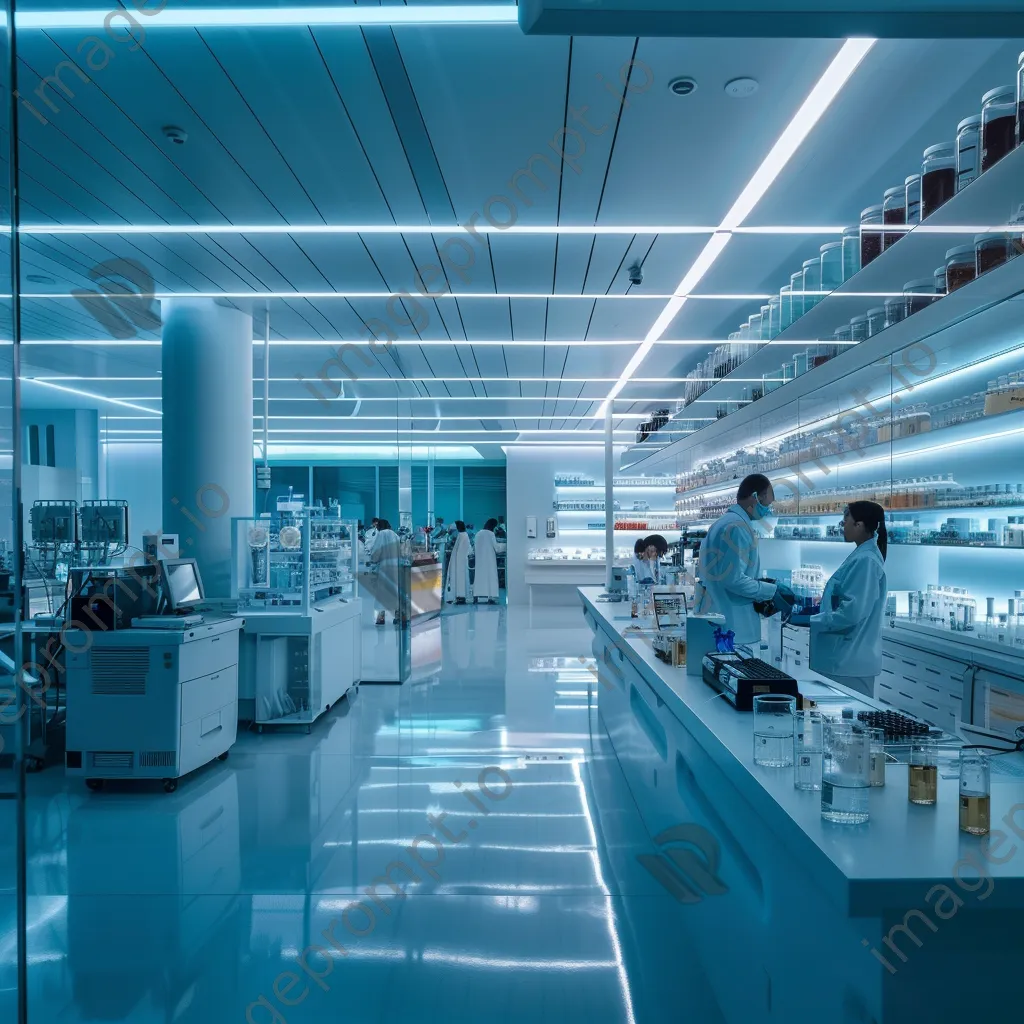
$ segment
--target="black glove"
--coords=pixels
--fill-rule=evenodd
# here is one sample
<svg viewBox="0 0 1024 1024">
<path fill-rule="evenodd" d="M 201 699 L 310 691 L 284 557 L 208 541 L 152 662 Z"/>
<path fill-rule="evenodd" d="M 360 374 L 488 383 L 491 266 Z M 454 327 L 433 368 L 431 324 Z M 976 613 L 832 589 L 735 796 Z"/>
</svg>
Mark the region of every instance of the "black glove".
<svg viewBox="0 0 1024 1024">
<path fill-rule="evenodd" d="M 792 626 L 801 627 L 810 627 L 810 614 L 806 613 L 791 614 L 788 624 Z"/>
<path fill-rule="evenodd" d="M 784 584 L 780 583 L 776 584 L 777 588 L 776 594 L 774 599 L 777 605 L 784 602 L 791 607 L 796 603 L 796 596 L 792 589 Z"/>
</svg>

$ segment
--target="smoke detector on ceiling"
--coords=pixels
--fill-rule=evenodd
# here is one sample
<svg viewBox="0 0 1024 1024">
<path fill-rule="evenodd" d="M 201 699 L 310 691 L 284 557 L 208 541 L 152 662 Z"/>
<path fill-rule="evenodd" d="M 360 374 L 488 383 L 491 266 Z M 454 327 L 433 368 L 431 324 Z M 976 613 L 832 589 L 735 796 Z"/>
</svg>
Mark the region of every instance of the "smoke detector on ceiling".
<svg viewBox="0 0 1024 1024">
<path fill-rule="evenodd" d="M 692 94 L 697 88 L 697 82 L 691 77 L 684 76 L 672 79 L 668 85 L 670 91 L 674 94 L 680 96 L 686 96 Z"/>
<path fill-rule="evenodd" d="M 756 79 L 745 77 L 741 77 L 732 80 L 726 83 L 725 90 L 726 94 L 735 98 L 744 98 L 752 95 L 757 92 L 759 88 L 759 84 Z"/>
<path fill-rule="evenodd" d="M 174 126 L 166 126 L 162 128 L 162 133 L 167 140 L 175 145 L 184 145 L 188 137 L 186 132 L 181 128 Z"/>
</svg>

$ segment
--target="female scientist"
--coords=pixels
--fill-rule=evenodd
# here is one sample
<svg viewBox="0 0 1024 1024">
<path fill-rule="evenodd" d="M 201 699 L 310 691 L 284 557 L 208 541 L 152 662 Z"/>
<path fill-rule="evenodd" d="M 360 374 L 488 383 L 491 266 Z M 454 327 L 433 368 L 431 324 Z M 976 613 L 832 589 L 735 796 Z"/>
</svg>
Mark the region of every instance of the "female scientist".
<svg viewBox="0 0 1024 1024">
<path fill-rule="evenodd" d="M 874 682 L 882 667 L 881 638 L 883 618 L 887 595 L 887 582 L 884 563 L 887 549 L 887 535 L 883 507 L 873 502 L 856 500 L 845 511 L 843 522 L 844 539 L 857 545 L 825 586 L 819 614 L 793 617 L 793 624 L 810 626 L 810 668 L 842 685 L 870 696 L 874 696 Z"/>
<path fill-rule="evenodd" d="M 654 577 L 654 568 L 647 556 L 647 540 L 642 538 L 635 541 L 634 552 L 631 559 L 631 567 L 637 583 L 642 584 L 655 582 Z"/>
</svg>

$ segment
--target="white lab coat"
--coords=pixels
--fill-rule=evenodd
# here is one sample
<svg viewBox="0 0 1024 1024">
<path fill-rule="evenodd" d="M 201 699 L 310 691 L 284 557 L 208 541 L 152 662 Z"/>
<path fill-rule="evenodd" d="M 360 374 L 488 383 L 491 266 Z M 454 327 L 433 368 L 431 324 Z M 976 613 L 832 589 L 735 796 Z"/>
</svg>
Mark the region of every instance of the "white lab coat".
<svg viewBox="0 0 1024 1024">
<path fill-rule="evenodd" d="M 810 617 L 810 643 L 809 666 L 813 670 L 829 677 L 875 677 L 881 672 L 882 662 L 881 645 L 882 625 L 887 593 L 885 564 L 874 537 L 855 547 L 828 582 L 823 594 L 820 613 Z"/>
<path fill-rule="evenodd" d="M 375 608 L 397 615 L 400 602 L 399 587 L 400 555 L 400 542 L 397 534 L 392 529 L 376 532 L 367 561 L 377 566 L 376 579 L 369 582 L 375 598 Z"/>
<path fill-rule="evenodd" d="M 734 631 L 736 644 L 761 643 L 761 618 L 752 606 L 754 602 L 768 601 L 775 596 L 777 585 L 758 580 L 761 573 L 757 537 L 750 518 L 741 506 L 735 504 L 711 526 L 700 550 L 700 570 L 694 612 L 699 615 L 718 613 L 726 618 L 725 628 Z"/>
<path fill-rule="evenodd" d="M 499 595 L 499 585 L 496 552 L 496 540 L 493 531 L 482 529 L 477 533 L 474 546 L 475 556 L 475 573 L 473 587 L 473 598 L 488 599 L 496 599 Z"/>
<path fill-rule="evenodd" d="M 445 587 L 445 601 L 451 603 L 459 598 L 466 599 L 469 594 L 469 556 L 472 550 L 471 542 L 467 533 L 463 532 L 458 532 L 451 549 L 447 572 L 447 579 Z"/>
<path fill-rule="evenodd" d="M 646 580 L 650 579 L 655 583 L 659 582 L 659 572 L 660 566 L 657 560 L 651 561 L 641 558 L 634 553 L 631 558 L 631 564 L 638 584 L 642 584 Z"/>
</svg>

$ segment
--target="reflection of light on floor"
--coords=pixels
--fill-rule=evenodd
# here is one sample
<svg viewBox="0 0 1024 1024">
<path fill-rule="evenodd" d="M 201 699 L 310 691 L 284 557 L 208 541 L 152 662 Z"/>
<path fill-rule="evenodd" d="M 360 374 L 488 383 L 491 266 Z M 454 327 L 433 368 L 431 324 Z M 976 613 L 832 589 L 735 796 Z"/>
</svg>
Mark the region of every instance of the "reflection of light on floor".
<svg viewBox="0 0 1024 1024">
<path fill-rule="evenodd" d="M 447 953 L 435 950 L 425 950 L 422 955 L 422 961 L 448 963 L 455 965 L 506 970 L 544 970 L 553 971 L 604 970 L 617 965 L 612 961 L 584 960 L 528 960 L 478 956 L 461 952 Z M 630 1007 L 630 1021 L 634 1020 Z"/>
<path fill-rule="evenodd" d="M 521 913 L 536 913 L 540 908 L 540 902 L 534 896 L 514 895 L 498 895 L 490 898 L 491 902 L 501 910 L 509 910 Z"/>
<path fill-rule="evenodd" d="M 616 966 L 628 1021 L 635 1024 L 635 1019 L 628 977 L 616 924 L 609 899 L 606 907 L 605 918 L 609 934 L 616 956 Z M 574 777 L 579 790 L 582 807 L 587 820 L 587 826 L 591 838 L 592 848 L 591 856 L 596 877 L 605 895 L 610 897 L 610 891 L 604 878 L 597 848 L 597 838 L 580 769 L 580 762 L 574 759 L 572 766 Z"/>
<path fill-rule="evenodd" d="M 554 706 L 554 710 L 571 710 L 588 711 L 591 709 L 589 705 L 556 704 Z"/>
</svg>

